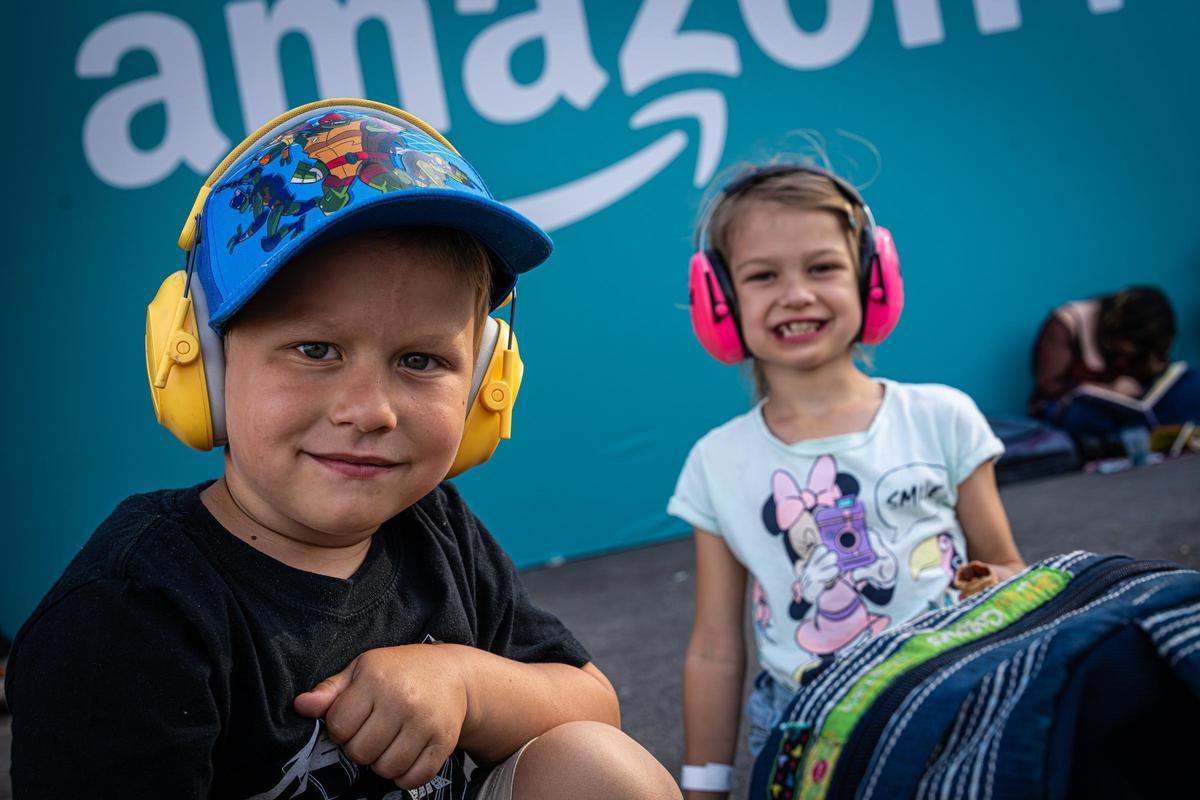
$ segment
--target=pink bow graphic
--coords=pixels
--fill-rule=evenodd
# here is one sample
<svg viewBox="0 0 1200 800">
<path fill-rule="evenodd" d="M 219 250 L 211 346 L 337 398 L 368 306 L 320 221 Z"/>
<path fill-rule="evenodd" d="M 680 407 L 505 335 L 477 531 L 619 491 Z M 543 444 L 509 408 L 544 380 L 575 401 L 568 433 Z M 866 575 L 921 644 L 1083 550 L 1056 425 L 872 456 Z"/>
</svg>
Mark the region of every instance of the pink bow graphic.
<svg viewBox="0 0 1200 800">
<path fill-rule="evenodd" d="M 806 488 L 800 488 L 788 472 L 781 470 L 774 471 L 772 478 L 772 487 L 776 510 L 777 522 L 781 530 L 787 530 L 805 513 L 819 506 L 835 506 L 842 493 L 836 482 L 837 469 L 835 459 L 830 455 L 823 455 L 816 460 L 810 470 Z"/>
</svg>

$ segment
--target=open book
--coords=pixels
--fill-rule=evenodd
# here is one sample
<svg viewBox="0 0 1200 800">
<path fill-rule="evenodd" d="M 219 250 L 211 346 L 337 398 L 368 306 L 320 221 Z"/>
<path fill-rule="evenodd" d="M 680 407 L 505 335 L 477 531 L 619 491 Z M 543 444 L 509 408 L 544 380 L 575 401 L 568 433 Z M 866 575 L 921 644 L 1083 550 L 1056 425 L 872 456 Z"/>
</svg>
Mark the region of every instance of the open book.
<svg viewBox="0 0 1200 800">
<path fill-rule="evenodd" d="M 1159 424 L 1155 411 L 1156 406 L 1187 369 L 1187 363 L 1180 361 L 1171 364 L 1154 382 L 1139 399 L 1108 389 L 1092 385 L 1081 385 L 1067 395 L 1069 401 L 1082 403 L 1096 407 L 1120 425 L 1154 427 Z"/>
</svg>

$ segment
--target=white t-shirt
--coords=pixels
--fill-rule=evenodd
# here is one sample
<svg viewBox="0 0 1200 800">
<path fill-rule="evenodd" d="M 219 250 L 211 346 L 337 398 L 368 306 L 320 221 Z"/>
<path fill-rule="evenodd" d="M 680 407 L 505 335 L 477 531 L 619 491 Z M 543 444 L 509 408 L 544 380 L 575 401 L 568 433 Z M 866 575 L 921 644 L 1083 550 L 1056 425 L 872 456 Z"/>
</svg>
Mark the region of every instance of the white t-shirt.
<svg viewBox="0 0 1200 800">
<path fill-rule="evenodd" d="M 953 600 L 952 575 L 967 553 L 964 536 L 955 513 L 958 486 L 981 464 L 1002 454 L 1003 447 L 972 400 L 959 390 L 936 384 L 904 384 L 882 379 L 885 390 L 880 408 L 866 431 L 786 444 L 771 433 L 762 417 L 762 404 L 707 433 L 690 451 L 667 512 L 701 529 L 720 535 L 753 578 L 753 616 L 760 664 L 778 681 L 795 688 L 803 672 L 849 644 Z"/>
</svg>

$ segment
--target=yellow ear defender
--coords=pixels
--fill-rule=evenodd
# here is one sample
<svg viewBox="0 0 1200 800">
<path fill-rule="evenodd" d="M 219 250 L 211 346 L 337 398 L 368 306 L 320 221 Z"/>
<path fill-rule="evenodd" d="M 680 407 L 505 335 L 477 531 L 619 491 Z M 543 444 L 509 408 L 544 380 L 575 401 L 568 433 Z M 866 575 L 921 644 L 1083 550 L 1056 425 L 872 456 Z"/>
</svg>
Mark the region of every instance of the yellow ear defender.
<svg viewBox="0 0 1200 800">
<path fill-rule="evenodd" d="M 512 411 L 523 375 L 523 367 L 510 324 L 488 316 L 474 372 L 468 413 L 458 451 L 447 477 L 452 477 L 488 460 L 497 447 L 500 440 L 511 438 Z"/>
<path fill-rule="evenodd" d="M 155 414 L 158 421 L 187 446 L 200 450 L 208 450 L 225 442 L 224 417 L 224 361 L 222 345 L 207 323 L 207 310 L 200 299 L 204 293 L 200 286 L 188 287 L 190 274 L 182 270 L 167 277 L 147 309 L 145 346 L 147 371 Z M 197 310 L 202 320 L 198 325 Z"/>
<path fill-rule="evenodd" d="M 166 277 L 147 309 L 145 347 L 147 372 L 156 419 L 186 445 L 198 450 L 208 450 L 226 443 L 224 411 L 224 349 L 219 335 L 208 325 L 209 311 L 201 282 L 194 279 L 195 252 L 199 246 L 200 220 L 210 193 L 224 172 L 267 133 L 287 122 L 321 108 L 341 106 L 380 111 L 411 123 L 457 154 L 452 145 L 433 128 L 402 109 L 371 101 L 339 98 L 309 104 L 280 115 L 253 132 L 220 163 L 199 190 L 178 242 L 187 255 L 185 268 Z M 487 316 L 474 371 L 463 435 L 448 478 L 487 461 L 502 439 L 511 438 L 513 408 L 524 371 L 512 326 L 512 308 L 509 323 Z"/>
</svg>

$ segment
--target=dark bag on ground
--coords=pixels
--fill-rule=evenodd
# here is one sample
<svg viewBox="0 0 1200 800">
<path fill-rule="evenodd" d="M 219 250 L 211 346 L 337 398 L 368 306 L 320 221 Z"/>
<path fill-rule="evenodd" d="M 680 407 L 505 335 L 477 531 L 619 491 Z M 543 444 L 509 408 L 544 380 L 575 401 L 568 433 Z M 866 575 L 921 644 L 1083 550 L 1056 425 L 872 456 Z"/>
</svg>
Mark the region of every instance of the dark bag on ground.
<svg viewBox="0 0 1200 800">
<path fill-rule="evenodd" d="M 1196 796 L 1195 762 L 1200 749 L 1200 573 L 1169 563 L 1077 552 L 1040 562 L 1014 578 L 950 608 L 925 614 L 907 625 L 888 630 L 841 655 L 797 693 L 754 764 L 750 797 L 754 800 L 838 798 L 1116 798 Z"/>
<path fill-rule="evenodd" d="M 1080 462 L 1076 447 L 1071 437 L 1065 432 L 1038 420 L 1026 417 L 989 416 L 985 417 L 997 437 L 1004 443 L 1005 451 L 997 462 L 995 469 L 997 481 L 1000 485 L 1077 470 Z"/>
</svg>

